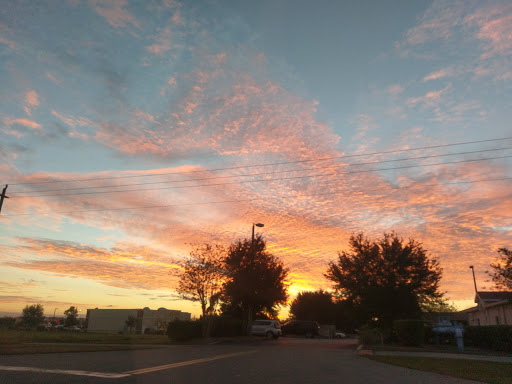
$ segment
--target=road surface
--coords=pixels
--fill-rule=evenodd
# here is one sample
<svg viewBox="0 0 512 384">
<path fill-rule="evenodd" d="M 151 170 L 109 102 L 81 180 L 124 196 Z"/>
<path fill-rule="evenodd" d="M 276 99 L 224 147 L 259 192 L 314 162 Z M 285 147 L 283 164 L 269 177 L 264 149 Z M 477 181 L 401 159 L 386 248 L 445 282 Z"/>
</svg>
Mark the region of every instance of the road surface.
<svg viewBox="0 0 512 384">
<path fill-rule="evenodd" d="M 383 364 L 355 354 L 355 345 L 349 340 L 340 340 L 289 338 L 281 338 L 277 340 L 256 340 L 208 345 L 171 346 L 158 349 L 126 351 L 0 356 L 0 383 L 39 383 L 92 383 L 133 384 L 165 383 L 180 384 L 203 383 L 219 384 L 242 383 L 246 384 L 297 383 L 387 384 L 391 383 L 410 384 L 434 383 L 439 384 L 469 384 L 474 382 Z"/>
</svg>

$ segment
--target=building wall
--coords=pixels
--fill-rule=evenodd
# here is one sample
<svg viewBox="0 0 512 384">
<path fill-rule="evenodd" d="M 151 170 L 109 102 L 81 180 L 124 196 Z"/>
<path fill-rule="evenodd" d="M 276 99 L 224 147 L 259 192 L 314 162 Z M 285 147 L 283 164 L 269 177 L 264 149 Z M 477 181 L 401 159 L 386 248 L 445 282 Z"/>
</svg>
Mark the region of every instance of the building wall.
<svg viewBox="0 0 512 384">
<path fill-rule="evenodd" d="M 87 309 L 87 330 L 91 332 L 115 332 L 124 331 L 126 328 L 126 321 L 130 315 L 137 318 L 137 309 Z"/>
<path fill-rule="evenodd" d="M 503 304 L 489 307 L 479 310 L 475 310 L 468 313 L 469 325 L 473 326 L 498 325 L 512 325 L 512 304 Z"/>
<path fill-rule="evenodd" d="M 162 308 L 155 310 L 150 310 L 148 307 L 143 309 L 87 309 L 87 328 L 88 332 L 124 332 L 128 331 L 126 324 L 126 320 L 132 315 L 136 320 L 136 324 L 134 330 L 137 333 L 143 333 L 148 328 L 152 330 L 157 330 L 159 323 L 169 322 L 175 320 L 190 320 L 192 314 L 175 310 L 169 310 Z"/>
</svg>

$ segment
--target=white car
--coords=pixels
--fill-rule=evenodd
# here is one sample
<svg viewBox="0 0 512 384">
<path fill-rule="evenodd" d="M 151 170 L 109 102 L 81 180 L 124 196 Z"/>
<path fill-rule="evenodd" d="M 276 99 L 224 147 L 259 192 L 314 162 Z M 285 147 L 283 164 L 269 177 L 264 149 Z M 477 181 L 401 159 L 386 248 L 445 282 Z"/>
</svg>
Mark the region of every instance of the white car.
<svg viewBox="0 0 512 384">
<path fill-rule="evenodd" d="M 250 334 L 258 336 L 264 336 L 269 339 L 276 339 L 282 335 L 282 330 L 281 332 L 280 324 L 278 320 L 256 320 L 251 324 Z"/>
<path fill-rule="evenodd" d="M 335 338 L 346 338 L 346 334 L 342 332 L 337 330 L 335 334 Z"/>
</svg>

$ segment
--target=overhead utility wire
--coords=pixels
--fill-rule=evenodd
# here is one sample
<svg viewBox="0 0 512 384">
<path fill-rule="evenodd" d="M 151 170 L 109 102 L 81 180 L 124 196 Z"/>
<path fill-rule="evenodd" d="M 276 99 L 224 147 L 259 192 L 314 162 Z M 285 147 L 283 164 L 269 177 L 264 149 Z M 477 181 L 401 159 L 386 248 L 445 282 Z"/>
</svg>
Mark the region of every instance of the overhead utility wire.
<svg viewBox="0 0 512 384">
<path fill-rule="evenodd" d="M 317 174 L 266 179 L 246 180 L 232 182 L 208 184 L 196 184 L 190 185 L 170 186 L 154 188 L 137 189 L 117 190 L 105 191 L 85 192 L 39 195 L 36 197 L 49 197 L 62 196 L 81 195 L 102 194 L 119 193 L 134 192 L 149 191 L 167 189 L 178 189 L 187 188 L 206 187 L 230 185 L 236 185 L 249 183 L 264 182 L 278 181 L 300 179 L 307 178 L 333 176 L 362 173 L 386 171 L 391 170 L 405 169 L 423 167 L 442 165 L 457 164 L 469 162 L 474 162 L 507 158 L 512 157 L 512 155 L 500 156 L 487 158 L 463 160 L 450 162 L 444 162 L 421 165 L 412 165 L 386 168 L 340 172 L 341 173 L 333 172 L 326 174 Z M 29 195 L 17 196 L 20 197 L 34 197 Z"/>
<path fill-rule="evenodd" d="M 34 182 L 24 183 L 10 183 L 11 186 L 18 185 L 30 185 L 56 183 L 105 180 L 145 177 L 150 177 L 166 175 L 183 175 L 195 173 L 224 171 L 229 170 L 259 167 L 273 166 L 290 164 L 294 164 L 318 161 L 323 161 L 337 159 L 341 159 L 388 154 L 414 151 L 419 150 L 442 148 L 464 145 L 475 144 L 487 142 L 502 141 L 512 139 L 512 136 L 500 138 L 490 139 L 437 145 L 395 150 L 358 154 L 346 155 L 321 158 L 272 163 L 248 165 L 242 166 L 196 170 L 184 172 L 174 172 L 158 173 L 154 174 L 102 177 L 78 179 L 60 180 L 54 180 Z"/>
<path fill-rule="evenodd" d="M 58 211 L 38 212 L 37 215 L 63 214 L 82 213 L 89 212 L 120 211 L 142 209 L 167 208 L 174 207 L 195 206 L 215 204 L 237 203 L 244 202 L 248 202 L 268 199 L 268 197 L 261 197 L 263 198 L 240 199 L 194 203 L 168 204 L 162 205 L 142 206 L 138 206 L 115 208 L 87 209 L 88 210 Z M 512 180 L 512 177 L 508 177 L 504 178 L 499 178 L 475 180 L 470 181 L 448 182 L 443 182 L 442 185 L 470 184 L 493 181 L 501 181 Z M 335 192 L 330 192 L 306 194 L 301 194 L 300 197 L 307 197 L 324 196 L 342 194 L 346 193 L 346 191 L 339 191 Z M 33 215 L 35 213 L 25 213 L 23 214 L 15 214 L 5 215 L 6 217 L 25 216 Z M 296 196 L 296 195 L 289 194 L 287 195 L 276 196 L 276 198 L 290 198 Z M 399 190 L 412 189 L 416 185 L 400 187 Z M 422 184 L 422 187 L 438 186 L 439 183 L 435 184 Z"/>
<path fill-rule="evenodd" d="M 94 189 L 117 188 L 129 186 L 164 184 L 211 180 L 256 176 L 294 172 L 301 172 L 319 169 L 337 168 L 379 164 L 385 163 L 426 159 L 462 155 L 488 152 L 512 149 L 512 147 L 503 147 L 483 150 L 431 155 L 408 158 L 394 159 L 369 162 L 346 164 L 340 164 L 299 169 L 284 170 L 252 173 L 236 175 L 228 175 L 200 178 L 192 180 L 173 180 L 153 182 L 135 183 L 114 185 L 69 188 L 51 189 L 43 189 L 28 191 L 22 191 L 14 194 L 17 196 L 24 196 L 27 194 L 34 194 L 43 192 L 51 192 Z"/>
</svg>

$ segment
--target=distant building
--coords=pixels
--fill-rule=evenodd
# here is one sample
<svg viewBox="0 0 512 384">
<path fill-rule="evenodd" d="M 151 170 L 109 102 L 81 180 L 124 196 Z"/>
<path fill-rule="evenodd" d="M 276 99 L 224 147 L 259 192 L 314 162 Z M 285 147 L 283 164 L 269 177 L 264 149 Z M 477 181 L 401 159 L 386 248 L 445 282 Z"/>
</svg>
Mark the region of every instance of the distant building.
<svg viewBox="0 0 512 384">
<path fill-rule="evenodd" d="M 147 307 L 143 309 L 87 309 L 86 322 L 86 327 L 88 332 L 126 332 L 130 331 L 126 323 L 130 316 L 135 318 L 135 325 L 133 331 L 138 334 L 142 334 L 148 332 L 155 332 L 161 324 L 175 320 L 190 320 L 192 314 L 178 310 L 169 310 L 165 308 L 160 308 L 156 310 L 152 310 Z"/>
<path fill-rule="evenodd" d="M 512 292 L 477 291 L 475 297 L 475 302 L 477 306 L 460 312 L 466 313 L 468 317 L 468 323 L 470 326 L 501 325 L 512 325 Z"/>
</svg>

